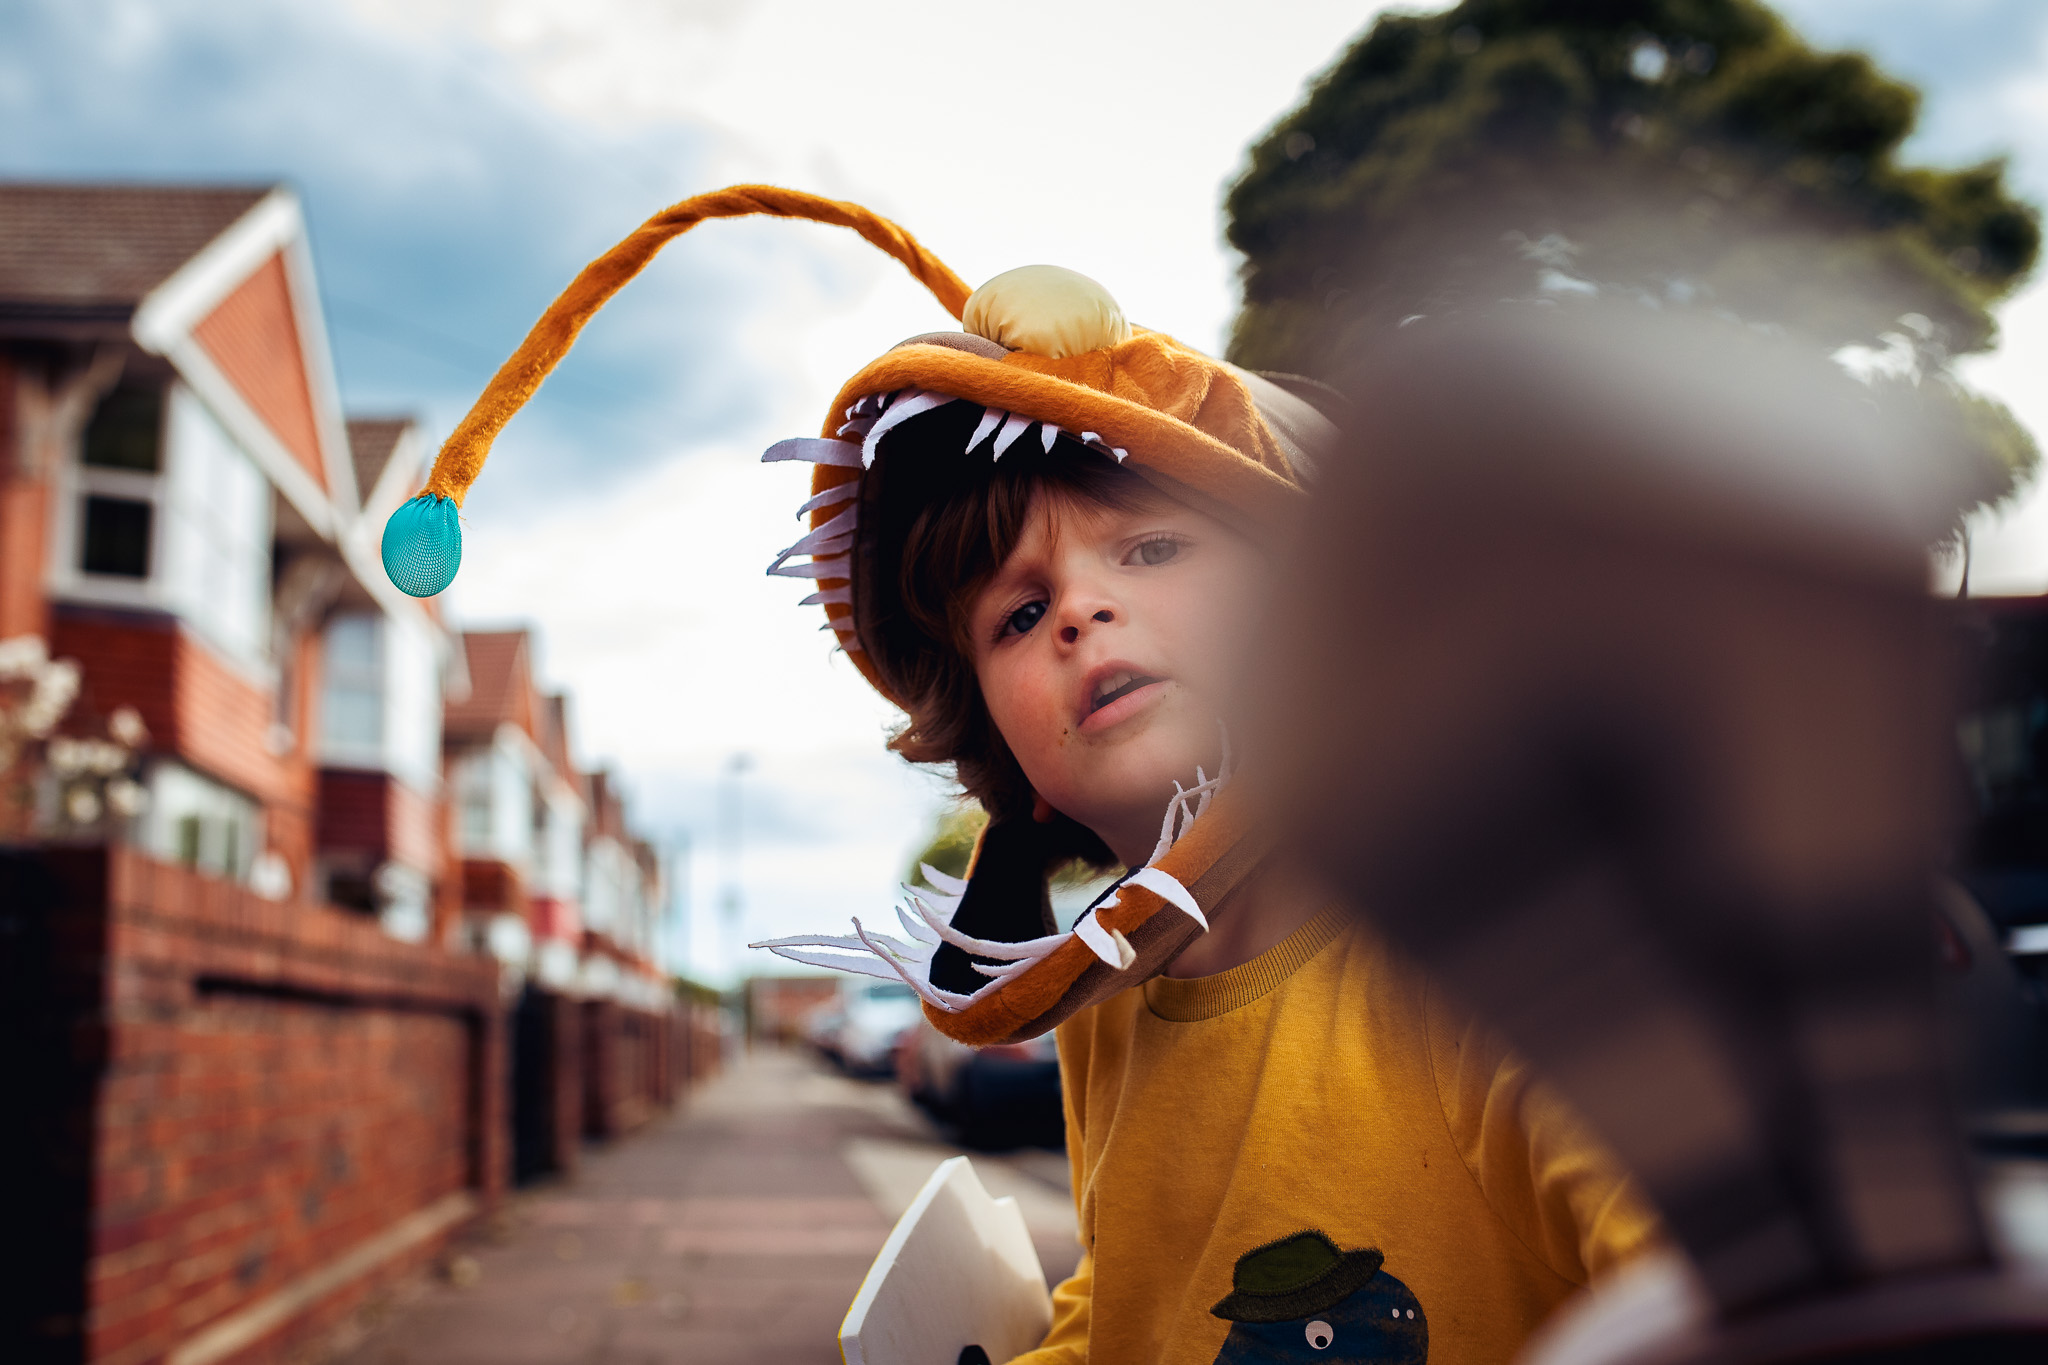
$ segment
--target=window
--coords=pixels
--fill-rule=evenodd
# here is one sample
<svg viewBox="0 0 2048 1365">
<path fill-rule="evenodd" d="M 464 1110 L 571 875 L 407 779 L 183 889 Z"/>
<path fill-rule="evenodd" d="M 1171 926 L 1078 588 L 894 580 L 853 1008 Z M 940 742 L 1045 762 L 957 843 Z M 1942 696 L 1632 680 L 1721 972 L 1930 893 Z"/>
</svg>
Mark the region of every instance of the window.
<svg viewBox="0 0 2048 1365">
<path fill-rule="evenodd" d="M 160 385 L 122 382 L 104 397 L 87 427 L 82 444 L 82 462 L 89 467 L 147 473 L 160 473 L 164 392 Z"/>
<path fill-rule="evenodd" d="M 492 763 L 490 750 L 468 756 L 460 766 L 458 779 L 461 809 L 461 837 L 464 849 L 478 855 L 490 849 L 492 835 Z"/>
<path fill-rule="evenodd" d="M 230 656 L 255 665 L 268 657 L 274 492 L 256 465 L 191 391 L 180 383 L 154 384 L 127 381 L 102 399 L 82 437 L 77 462 L 66 467 L 68 512 L 60 523 L 55 565 L 64 590 L 86 599 L 170 610 L 189 622 Z"/>
<path fill-rule="evenodd" d="M 84 573 L 140 579 L 149 577 L 154 507 L 149 501 L 89 494 L 84 501 L 79 569 Z"/>
<path fill-rule="evenodd" d="M 155 569 L 157 500 L 161 485 L 164 390 L 161 385 L 128 381 L 117 386 L 102 399 L 86 428 L 80 447 L 80 483 L 72 567 L 79 573 L 101 579 L 147 580 Z"/>
<path fill-rule="evenodd" d="M 265 477 L 194 394 L 179 384 L 171 389 L 167 419 L 168 492 L 163 569 L 165 593 L 172 608 L 233 654 L 246 659 L 263 659 L 268 647 L 273 493 Z"/>
<path fill-rule="evenodd" d="M 321 722 L 323 755 L 329 759 L 381 767 L 384 724 L 383 634 L 381 617 L 366 613 L 337 616 L 326 628 Z"/>
<path fill-rule="evenodd" d="M 441 773 L 442 711 L 441 662 L 433 633 L 420 611 L 383 617 L 384 672 L 385 680 L 384 747 L 386 767 L 421 793 L 435 790 Z"/>
<path fill-rule="evenodd" d="M 176 763 L 158 762 L 150 776 L 151 800 L 144 821 L 144 846 L 153 856 L 238 881 L 246 880 L 259 845 L 260 815 L 254 802 L 240 793 Z"/>
</svg>

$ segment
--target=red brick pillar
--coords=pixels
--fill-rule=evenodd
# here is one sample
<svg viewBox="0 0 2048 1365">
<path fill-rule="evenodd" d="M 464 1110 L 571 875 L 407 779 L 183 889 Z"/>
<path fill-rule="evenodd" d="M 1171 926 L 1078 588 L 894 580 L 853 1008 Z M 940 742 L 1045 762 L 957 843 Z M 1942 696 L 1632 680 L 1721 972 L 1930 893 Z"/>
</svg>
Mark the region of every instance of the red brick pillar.
<svg viewBox="0 0 2048 1365">
<path fill-rule="evenodd" d="M 470 1115 L 471 1184 L 486 1207 L 495 1207 L 509 1186 L 511 1161 L 509 1093 L 511 1080 L 510 1023 L 508 1007 L 502 1004 L 495 1008 L 485 1008 L 471 1016 L 471 1092 Z"/>
<path fill-rule="evenodd" d="M 16 405 L 17 369 L 6 356 L 0 354 L 0 641 L 27 633 L 48 639 L 49 626 L 43 580 L 47 551 L 47 524 L 50 495 L 48 480 L 26 466 Z"/>
<path fill-rule="evenodd" d="M 619 1010 L 615 1002 L 600 1000 L 585 1001 L 582 1006 L 583 1110 L 583 1131 L 587 1137 L 609 1139 L 618 1136 L 617 1117 L 620 1099 L 618 1065 Z"/>
<path fill-rule="evenodd" d="M 552 999 L 552 1044 L 553 1152 L 555 1168 L 565 1177 L 573 1175 L 577 1167 L 583 1132 L 584 1084 L 583 1045 L 582 1039 L 583 1003 L 572 997 L 556 994 Z"/>
</svg>

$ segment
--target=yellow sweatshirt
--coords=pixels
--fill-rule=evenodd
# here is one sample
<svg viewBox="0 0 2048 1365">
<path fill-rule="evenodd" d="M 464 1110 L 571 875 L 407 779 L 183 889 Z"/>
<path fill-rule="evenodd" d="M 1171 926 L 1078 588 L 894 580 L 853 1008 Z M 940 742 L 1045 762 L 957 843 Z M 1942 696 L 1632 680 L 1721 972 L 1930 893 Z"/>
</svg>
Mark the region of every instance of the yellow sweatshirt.
<svg viewBox="0 0 2048 1365">
<path fill-rule="evenodd" d="M 1158 978 L 1077 1015 L 1058 1030 L 1083 1261 L 1055 1294 L 1055 1322 L 1042 1348 L 1018 1359 L 1032 1365 L 1203 1365 L 1210 1362 L 1371 1360 L 1460 1365 L 1506 1362 L 1561 1299 L 1656 1236 L 1654 1216 L 1576 1117 L 1491 1036 L 1450 1010 L 1436 992 L 1365 932 L 1328 912 L 1248 964 L 1203 979 Z"/>
</svg>

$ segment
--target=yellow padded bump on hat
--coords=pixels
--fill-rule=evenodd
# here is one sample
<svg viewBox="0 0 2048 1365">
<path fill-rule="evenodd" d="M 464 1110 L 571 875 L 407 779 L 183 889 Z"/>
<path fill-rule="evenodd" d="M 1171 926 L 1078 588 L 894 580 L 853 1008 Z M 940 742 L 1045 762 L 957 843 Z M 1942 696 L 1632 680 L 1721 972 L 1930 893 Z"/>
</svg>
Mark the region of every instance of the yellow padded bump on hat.
<svg viewBox="0 0 2048 1365">
<path fill-rule="evenodd" d="M 1009 270 L 987 281 L 968 298 L 960 317 L 964 330 L 1015 351 L 1060 359 L 1117 346 L 1129 339 L 1133 331 L 1120 306 L 1103 285 L 1079 272 L 1042 263 Z"/>
</svg>

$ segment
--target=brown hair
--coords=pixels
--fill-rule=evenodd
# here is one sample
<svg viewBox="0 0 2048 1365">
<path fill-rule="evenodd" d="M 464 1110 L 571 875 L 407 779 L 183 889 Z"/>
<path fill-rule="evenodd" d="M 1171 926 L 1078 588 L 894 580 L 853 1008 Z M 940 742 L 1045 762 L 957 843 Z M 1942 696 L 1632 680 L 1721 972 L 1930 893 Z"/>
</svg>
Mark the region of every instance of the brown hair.
<svg viewBox="0 0 2048 1365">
<path fill-rule="evenodd" d="M 976 599 L 1023 537 L 1033 508 L 1053 499 L 1125 510 L 1159 496 L 1141 477 L 1064 435 L 1046 451 L 1036 429 L 1028 431 L 996 461 L 987 440 L 970 451 L 964 448 L 982 411 L 978 406 L 955 402 L 891 431 L 865 481 L 855 568 L 855 611 L 864 648 L 909 718 L 889 746 L 912 763 L 952 765 L 961 787 L 997 820 L 1029 818 L 1033 794 L 1024 773 L 987 711 L 975 669 L 969 617 Z M 1071 821 L 1072 830 L 1058 840 L 1067 855 L 1108 867 L 1117 861 L 1095 835 Z"/>
</svg>

